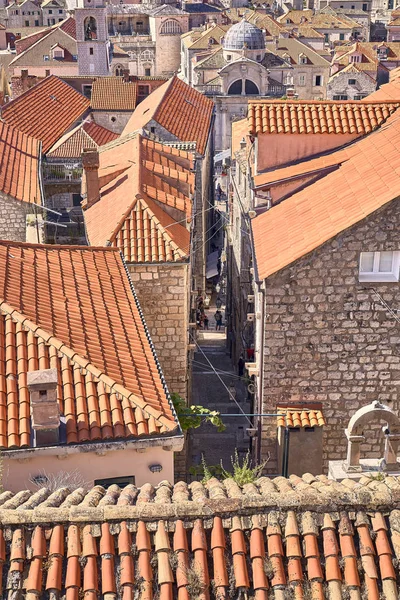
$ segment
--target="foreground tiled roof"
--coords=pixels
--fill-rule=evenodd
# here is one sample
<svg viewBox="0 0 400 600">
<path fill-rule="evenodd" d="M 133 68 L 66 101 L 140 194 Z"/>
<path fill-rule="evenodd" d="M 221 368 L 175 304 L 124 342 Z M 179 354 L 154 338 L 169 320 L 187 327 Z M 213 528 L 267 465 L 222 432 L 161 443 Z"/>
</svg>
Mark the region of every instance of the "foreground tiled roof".
<svg viewBox="0 0 400 600">
<path fill-rule="evenodd" d="M 207 97 L 176 77 L 175 76 L 153 92 L 144 100 L 138 106 L 125 127 L 124 134 L 131 133 L 145 127 L 149 121 L 154 120 L 179 140 L 184 141 L 197 141 L 197 150 L 200 154 L 204 154 L 209 136 L 214 103 Z"/>
<path fill-rule="evenodd" d="M 400 101 L 400 77 L 399 77 L 392 80 L 388 83 L 383 85 L 377 90 L 368 96 L 364 101 L 372 101 L 387 102 Z"/>
<path fill-rule="evenodd" d="M 206 485 L 162 482 L 155 489 L 152 485 L 102 488 L 98 485 L 87 492 L 80 487 L 71 493 L 66 487 L 51 492 L 45 488 L 38 491 L 4 492 L 0 495 L 0 556 L 3 572 L 3 593 L 9 596 L 16 591 L 41 597 L 49 592 L 54 597 L 64 596 L 70 600 L 117 597 L 126 600 L 220 600 L 224 598 L 251 598 L 266 600 L 272 596 L 282 600 L 289 595 L 297 600 L 308 598 L 340 600 L 345 594 L 357 599 L 373 600 L 397 598 L 396 565 L 400 555 L 400 484 L 397 478 L 389 477 L 378 480 L 362 477 L 358 484 L 348 479 L 341 483 L 308 474 L 300 477 L 268 479 L 264 477 L 241 488 L 231 478 L 221 482 L 211 478 Z"/>
<path fill-rule="evenodd" d="M 79 125 L 61 138 L 56 143 L 47 153 L 47 157 L 52 158 L 73 158 L 80 159 L 83 149 L 94 149 L 118 138 L 119 135 L 103 127 L 92 121 L 90 121 Z"/>
<path fill-rule="evenodd" d="M 185 221 L 190 219 L 191 213 L 190 195 L 193 191 L 194 175 L 191 171 L 193 162 L 190 154 L 155 142 L 135 134 L 130 134 L 101 149 L 99 177 L 105 182 L 101 189 L 101 198 L 97 203 L 85 210 L 85 219 L 89 242 L 93 245 L 111 245 L 120 249 L 127 262 L 168 262 L 186 260 L 189 254 L 190 238 L 189 230 L 185 227 Z M 182 218 L 180 223 L 167 212 L 169 207 L 180 211 Z"/>
<path fill-rule="evenodd" d="M 276 206 L 253 219 L 252 224 L 258 273 L 258 278 L 263 279 L 285 267 L 318 247 L 336 235 L 352 226 L 400 195 L 400 115 L 397 110 L 381 128 L 360 140 L 354 142 L 354 150 L 345 157 L 341 154 L 339 167 L 288 198 Z"/>
<path fill-rule="evenodd" d="M 49 76 L 23 94 L 3 107 L 1 113 L 2 120 L 23 132 L 41 141 L 43 154 L 47 152 L 53 145 L 75 122 L 85 114 L 89 107 L 90 101 L 62 80 L 54 76 Z"/>
<path fill-rule="evenodd" d="M 40 145 L 39 141 L 31 137 L 4 123 L 0 122 L 0 191 L 4 194 L 23 201 L 32 203 L 41 204 L 41 194 L 39 184 L 39 171 Z"/>
<path fill-rule="evenodd" d="M 30 446 L 30 402 L 26 382 L 27 372 L 54 367 L 58 371 L 59 383 L 57 393 L 61 413 L 66 418 L 66 443 L 133 438 L 139 435 L 159 435 L 175 429 L 176 425 L 158 363 L 141 312 L 119 252 L 112 248 L 93 248 L 74 246 L 42 246 L 2 241 L 0 248 L 0 446 L 7 449 Z"/>
<path fill-rule="evenodd" d="M 400 106 L 398 102 L 380 102 L 342 101 L 271 101 L 261 100 L 249 102 L 248 111 L 249 133 L 253 135 L 265 133 L 292 133 L 364 134 L 369 133 L 384 123 L 389 116 Z"/>
<path fill-rule="evenodd" d="M 288 427 L 292 428 L 324 426 L 326 423 L 322 411 L 318 408 L 308 408 L 288 406 L 281 406 L 276 409 L 278 414 L 277 421 L 277 427 Z"/>
</svg>

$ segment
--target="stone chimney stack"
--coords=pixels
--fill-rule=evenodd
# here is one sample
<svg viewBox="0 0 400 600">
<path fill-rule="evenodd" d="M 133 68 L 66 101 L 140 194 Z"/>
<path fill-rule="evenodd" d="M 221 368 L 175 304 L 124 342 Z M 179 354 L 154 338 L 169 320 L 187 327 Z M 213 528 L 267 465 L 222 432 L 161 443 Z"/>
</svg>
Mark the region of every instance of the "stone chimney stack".
<svg viewBox="0 0 400 600">
<path fill-rule="evenodd" d="M 60 415 L 57 397 L 57 393 L 58 377 L 56 368 L 36 371 L 28 372 L 27 377 L 27 384 L 30 395 L 30 399 L 32 426 L 34 434 L 34 446 L 45 446 L 59 444 Z"/>
<path fill-rule="evenodd" d="M 82 164 L 85 172 L 87 201 L 86 208 L 88 208 L 97 202 L 100 198 L 99 175 L 98 176 L 99 164 L 99 154 L 97 150 L 89 149 L 84 149 L 82 155 Z"/>
</svg>

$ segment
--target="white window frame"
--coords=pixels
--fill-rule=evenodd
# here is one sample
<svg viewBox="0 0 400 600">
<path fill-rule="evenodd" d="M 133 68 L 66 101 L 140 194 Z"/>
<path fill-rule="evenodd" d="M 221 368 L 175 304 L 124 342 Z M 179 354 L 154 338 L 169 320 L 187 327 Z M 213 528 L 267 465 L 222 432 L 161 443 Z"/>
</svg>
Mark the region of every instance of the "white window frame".
<svg viewBox="0 0 400 600">
<path fill-rule="evenodd" d="M 382 272 L 379 271 L 380 252 L 373 252 L 373 269 L 371 272 L 361 271 L 361 263 L 363 254 L 367 254 L 369 252 L 364 252 L 360 253 L 359 268 L 359 282 L 398 282 L 400 275 L 400 251 L 392 251 L 392 265 L 390 271 Z"/>
</svg>

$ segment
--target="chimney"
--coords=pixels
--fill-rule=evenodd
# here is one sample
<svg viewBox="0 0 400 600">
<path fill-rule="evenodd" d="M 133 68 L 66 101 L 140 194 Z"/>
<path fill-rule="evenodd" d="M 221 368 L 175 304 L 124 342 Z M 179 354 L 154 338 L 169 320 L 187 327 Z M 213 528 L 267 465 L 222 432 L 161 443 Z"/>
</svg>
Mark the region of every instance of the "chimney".
<svg viewBox="0 0 400 600">
<path fill-rule="evenodd" d="M 97 150 L 89 149 L 84 149 L 82 153 L 82 164 L 85 172 L 86 186 L 86 209 L 95 204 L 100 198 L 99 175 L 98 176 L 99 162 L 99 154 Z"/>
<path fill-rule="evenodd" d="M 28 372 L 27 377 L 27 384 L 30 395 L 31 416 L 34 439 L 34 446 L 46 446 L 58 444 L 59 440 L 60 415 L 57 397 L 58 374 L 56 369 L 45 369 L 36 371 Z"/>
</svg>

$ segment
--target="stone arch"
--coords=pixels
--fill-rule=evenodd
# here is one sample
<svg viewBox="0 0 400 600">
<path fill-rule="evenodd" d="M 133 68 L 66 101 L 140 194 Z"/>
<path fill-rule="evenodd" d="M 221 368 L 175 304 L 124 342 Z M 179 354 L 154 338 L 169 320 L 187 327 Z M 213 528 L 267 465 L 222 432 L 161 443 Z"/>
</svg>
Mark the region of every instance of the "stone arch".
<svg viewBox="0 0 400 600">
<path fill-rule="evenodd" d="M 163 35 L 180 35 L 183 33 L 180 25 L 179 22 L 174 19 L 169 19 L 162 23 L 162 24 L 160 28 L 160 34 Z"/>
<path fill-rule="evenodd" d="M 400 419 L 396 413 L 387 406 L 377 401 L 358 410 L 351 418 L 345 433 L 348 440 L 347 461 L 347 471 L 361 471 L 360 458 L 360 446 L 365 441 L 364 430 L 365 426 L 369 424 L 377 424 L 383 421 L 386 425 L 383 429 L 383 433 L 385 437 L 385 444 L 384 455 L 380 463 L 382 470 L 390 470 L 397 469 L 397 456 L 400 439 Z"/>
<path fill-rule="evenodd" d="M 96 40 L 98 35 L 97 31 L 97 23 L 96 19 L 92 16 L 87 16 L 84 21 L 84 32 L 85 40 Z"/>
<path fill-rule="evenodd" d="M 124 72 L 124 69 L 122 65 L 119 64 L 115 66 L 114 72 L 116 76 L 123 76 Z"/>
</svg>

